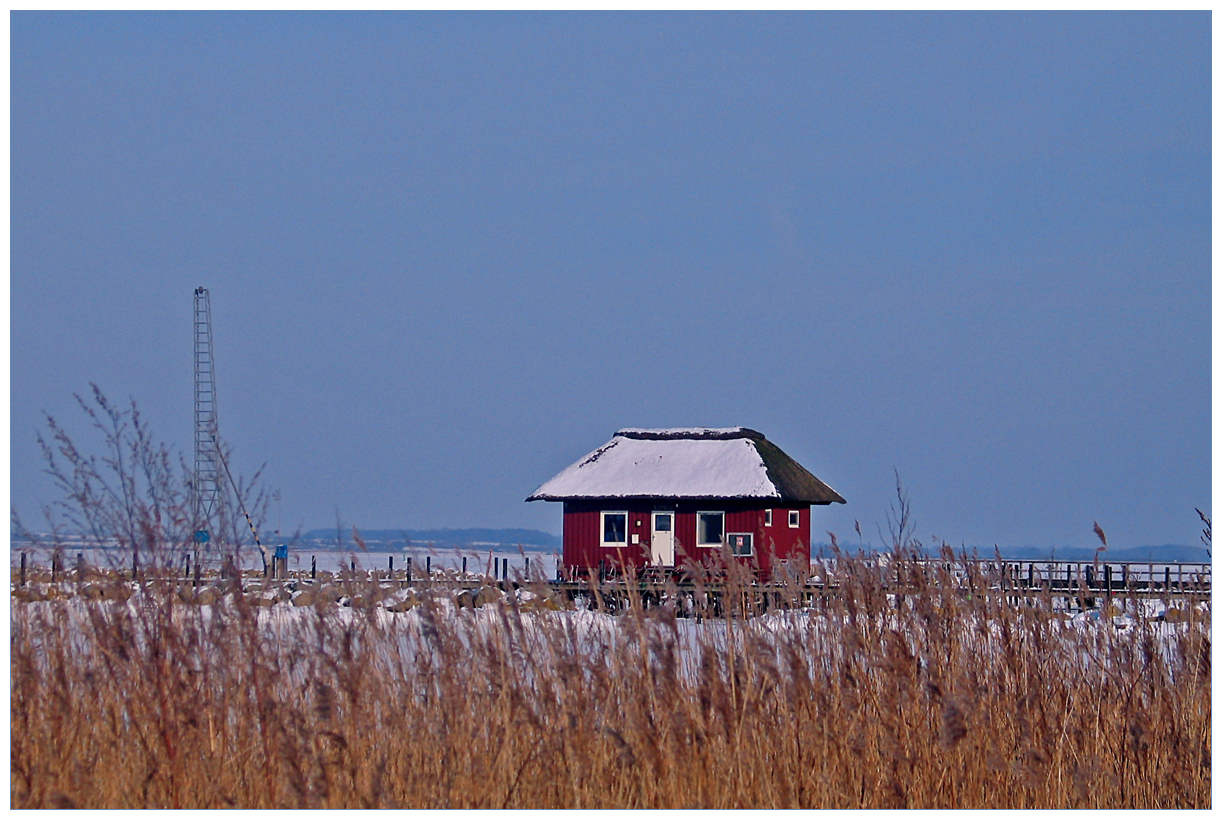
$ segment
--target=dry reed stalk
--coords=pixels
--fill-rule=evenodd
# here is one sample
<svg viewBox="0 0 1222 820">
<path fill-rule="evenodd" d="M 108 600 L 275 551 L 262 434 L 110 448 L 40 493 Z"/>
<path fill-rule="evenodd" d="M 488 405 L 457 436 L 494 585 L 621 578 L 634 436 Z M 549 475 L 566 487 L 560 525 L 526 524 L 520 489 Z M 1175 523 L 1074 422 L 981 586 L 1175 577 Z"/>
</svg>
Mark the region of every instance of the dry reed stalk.
<svg viewBox="0 0 1222 820">
<path fill-rule="evenodd" d="M 338 607 L 322 598 L 315 608 L 255 607 L 249 596 L 231 592 L 209 607 L 181 604 L 171 585 L 150 583 L 129 601 L 71 599 L 13 604 L 11 618 L 11 800 L 14 807 L 643 807 L 1200 808 L 1210 803 L 1210 628 L 1206 612 L 1174 625 L 1138 620 L 1130 630 L 1067 623 L 1053 616 L 1048 601 L 1013 607 L 988 589 L 988 578 L 973 578 L 970 596 L 955 587 L 944 568 L 904 561 L 887 565 L 840 556 L 833 568 L 841 589 L 810 608 L 747 617 L 756 605 L 745 585 L 726 597 L 738 603 L 692 621 L 671 604 L 647 608 L 636 598 L 622 617 L 571 611 L 525 610 L 514 598 L 476 610 L 453 608 L 454 590 L 441 586 L 409 613 Z M 898 599 L 884 591 L 887 573 L 901 573 L 913 592 Z M 656 589 L 656 600 L 675 601 L 674 586 Z M 374 600 L 376 594 L 353 587 L 351 600 Z"/>
</svg>

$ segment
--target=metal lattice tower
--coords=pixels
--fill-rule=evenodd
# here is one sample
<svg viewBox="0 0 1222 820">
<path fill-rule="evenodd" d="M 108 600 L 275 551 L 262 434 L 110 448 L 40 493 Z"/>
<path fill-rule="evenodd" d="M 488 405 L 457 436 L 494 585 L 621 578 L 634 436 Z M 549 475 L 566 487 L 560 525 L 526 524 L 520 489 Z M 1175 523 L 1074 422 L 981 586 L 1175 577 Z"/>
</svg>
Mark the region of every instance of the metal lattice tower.
<svg viewBox="0 0 1222 820">
<path fill-rule="evenodd" d="M 211 522 L 217 509 L 221 488 L 221 459 L 218 451 L 217 414 L 212 329 L 209 290 L 200 286 L 194 293 L 194 417 L 195 421 L 194 448 L 194 509 L 196 538 L 197 542 L 207 542 L 211 533 Z"/>
</svg>

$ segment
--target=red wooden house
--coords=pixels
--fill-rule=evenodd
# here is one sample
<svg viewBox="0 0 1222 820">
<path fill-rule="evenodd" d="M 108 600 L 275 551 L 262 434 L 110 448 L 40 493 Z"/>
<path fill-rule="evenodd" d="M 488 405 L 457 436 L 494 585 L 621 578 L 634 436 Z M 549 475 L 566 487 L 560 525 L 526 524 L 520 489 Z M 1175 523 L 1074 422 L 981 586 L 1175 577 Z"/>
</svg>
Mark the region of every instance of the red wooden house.
<svg viewBox="0 0 1222 820">
<path fill-rule="evenodd" d="M 705 565 L 716 564 L 726 552 L 740 562 L 757 567 L 762 577 L 769 577 L 776 563 L 795 561 L 805 570 L 810 560 L 810 506 L 844 502 L 843 498 L 756 431 L 745 428 L 622 429 L 611 440 L 543 484 L 526 499 L 564 502 L 563 563 L 569 573 L 583 573 L 605 567 L 683 567 L 689 559 Z"/>
</svg>

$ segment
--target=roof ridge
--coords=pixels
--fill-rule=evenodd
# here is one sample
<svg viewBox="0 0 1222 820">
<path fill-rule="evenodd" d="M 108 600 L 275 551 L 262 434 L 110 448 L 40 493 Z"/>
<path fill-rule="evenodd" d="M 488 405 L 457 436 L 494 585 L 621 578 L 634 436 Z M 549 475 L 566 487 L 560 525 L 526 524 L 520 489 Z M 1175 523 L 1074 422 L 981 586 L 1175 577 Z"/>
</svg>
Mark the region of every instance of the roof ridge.
<svg viewBox="0 0 1222 820">
<path fill-rule="evenodd" d="M 740 427 L 728 428 L 624 428 L 617 431 L 614 436 L 639 440 L 726 440 L 743 438 L 758 440 L 764 439 L 764 435 L 750 428 Z"/>
</svg>

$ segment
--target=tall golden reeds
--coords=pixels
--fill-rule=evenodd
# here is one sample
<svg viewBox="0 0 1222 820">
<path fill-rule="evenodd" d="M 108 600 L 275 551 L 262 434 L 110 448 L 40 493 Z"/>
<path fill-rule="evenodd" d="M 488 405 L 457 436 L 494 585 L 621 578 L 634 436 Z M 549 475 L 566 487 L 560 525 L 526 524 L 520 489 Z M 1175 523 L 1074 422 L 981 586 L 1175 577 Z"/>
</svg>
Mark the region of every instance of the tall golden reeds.
<svg viewBox="0 0 1222 820">
<path fill-rule="evenodd" d="M 14 807 L 704 807 L 1141 808 L 1210 806 L 1210 629 L 1207 610 L 1190 609 L 1181 623 L 1069 623 L 1052 611 L 1050 599 L 1018 602 L 997 593 L 995 579 L 975 577 L 966 588 L 937 564 L 843 558 L 822 569 L 839 587 L 806 608 L 761 612 L 751 586 L 730 589 L 724 600 L 746 602 L 689 617 L 673 585 L 631 599 L 621 615 L 542 607 L 547 588 L 475 609 L 454 607 L 459 591 L 443 584 L 416 590 L 411 610 L 393 613 L 372 589 L 347 588 L 347 608 L 320 594 L 311 607 L 260 606 L 232 580 L 216 604 L 196 606 L 169 581 L 148 581 L 129 601 L 115 595 L 13 603 L 11 619 L 11 800 Z M 899 598 L 886 590 L 901 577 L 910 592 Z"/>
<path fill-rule="evenodd" d="M 54 584 L 40 568 L 13 591 L 10 620 L 11 804 L 15 807 L 339 807 L 538 808 L 687 807 L 1160 808 L 1209 806 L 1211 763 L 1209 606 L 1186 608 L 1174 624 L 1147 620 L 1066 622 L 1049 595 L 1022 599 L 974 563 L 964 579 L 953 575 L 952 563 L 911 559 L 911 518 L 903 492 L 889 522 L 895 550 L 889 561 L 841 556 L 814 566 L 815 586 L 804 571 L 785 574 L 766 597 L 736 565 L 714 586 L 696 566 L 693 590 L 667 583 L 617 599 L 592 591 L 593 605 L 616 605 L 617 616 L 573 608 L 540 582 L 523 594 L 459 590 L 450 582 L 393 592 L 351 571 L 294 593 L 272 580 L 241 579 L 233 566 L 202 585 L 156 569 L 195 545 L 189 494 L 135 411 L 112 406 L 95 387 L 93 401 L 80 403 L 103 444 L 100 458 L 88 457 L 52 419 L 44 445 L 49 471 L 63 492 L 49 547 L 58 550 L 60 525 L 137 553 L 142 571 L 64 571 Z M 223 505 L 217 540 L 239 543 L 238 518 Z M 266 501 L 254 481 L 241 489 L 257 516 Z"/>
</svg>

